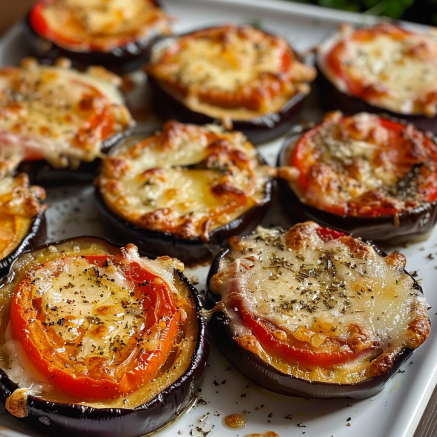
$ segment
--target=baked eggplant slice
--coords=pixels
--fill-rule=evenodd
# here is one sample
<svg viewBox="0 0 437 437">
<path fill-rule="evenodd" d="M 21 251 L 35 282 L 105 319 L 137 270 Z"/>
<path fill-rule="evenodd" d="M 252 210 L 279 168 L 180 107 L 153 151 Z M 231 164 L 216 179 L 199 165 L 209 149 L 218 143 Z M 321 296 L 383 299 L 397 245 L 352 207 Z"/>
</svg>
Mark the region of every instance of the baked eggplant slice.
<svg viewBox="0 0 437 437">
<path fill-rule="evenodd" d="M 127 140 L 118 146 L 103 160 L 102 171 L 96 181 L 97 205 L 104 221 L 121 241 L 135 241 L 142 251 L 156 255 L 165 254 L 176 257 L 187 263 L 194 263 L 207 259 L 230 236 L 252 231 L 262 219 L 271 202 L 272 180 L 268 173 L 270 169 L 258 154 L 252 144 L 239 132 L 227 132 L 217 126 L 205 126 L 187 125 L 174 121 L 168 121 L 161 132 L 140 141 Z"/>
<path fill-rule="evenodd" d="M 23 251 L 28 250 L 44 243 L 46 238 L 46 227 L 45 212 L 47 205 L 42 204 L 46 194 L 43 188 L 36 186 L 29 186 L 29 181 L 26 174 L 22 173 L 15 176 L 7 175 L 0 176 L 0 278 L 6 273 L 12 263 Z"/>
<path fill-rule="evenodd" d="M 0 314 L 1 363 L 0 396 L 7 411 L 33 427 L 49 435 L 124 437 L 143 435 L 156 430 L 173 420 L 186 409 L 197 390 L 206 365 L 208 346 L 205 321 L 201 314 L 202 305 L 196 291 L 182 273 L 183 263 L 165 256 L 152 260 L 139 255 L 136 246 L 130 244 L 121 248 L 95 237 L 79 237 L 43 246 L 20 256 L 0 285 L 2 304 Z"/>
<path fill-rule="evenodd" d="M 280 180 L 279 184 L 282 195 L 282 205 L 294 220 L 311 219 L 330 227 L 352 233 L 363 238 L 382 242 L 399 243 L 425 237 L 433 228 L 437 219 L 437 194 L 435 187 L 437 172 L 437 145 L 430 137 L 408 124 L 366 113 L 349 116 L 336 112 L 327 115 L 323 123 L 303 133 L 290 135 L 285 141 L 278 160 Z"/>
<path fill-rule="evenodd" d="M 404 269 L 406 259 L 400 252 L 386 256 L 374 247 L 356 238 L 318 225 L 313 222 L 305 222 L 286 231 L 258 228 L 257 232 L 246 238 L 235 237 L 214 261 L 209 276 L 209 297 L 214 313 L 210 321 L 210 331 L 215 342 L 222 352 L 241 373 L 263 388 L 285 395 L 323 399 L 343 397 L 361 399 L 372 396 L 379 392 L 413 351 L 425 341 L 430 331 L 430 322 L 427 313 L 428 307 L 420 286 Z"/>
<path fill-rule="evenodd" d="M 340 110 L 348 114 L 363 112 L 386 113 L 394 117 L 405 119 L 420 129 L 437 133 L 437 123 L 436 119 L 437 109 L 437 37 L 432 34 L 416 33 L 390 23 L 383 22 L 373 25 L 355 27 L 349 24 L 342 24 L 338 30 L 327 37 L 318 48 L 316 65 L 319 71 L 320 95 L 325 108 L 329 110 Z"/>
<path fill-rule="evenodd" d="M 117 88 L 120 83 L 120 78 L 100 67 L 90 67 L 85 74 L 69 68 L 70 62 L 65 59 L 59 59 L 56 66 L 39 65 L 33 58 L 25 58 L 20 67 L 7 66 L 0 68 L 0 93 L 3 97 L 0 102 L 0 138 L 3 157 L 20 162 L 46 161 L 50 168 L 77 170 L 78 178 L 82 178 L 80 164 L 93 162 L 98 158 L 118 140 L 131 131 L 134 123 Z M 34 173 L 38 174 L 39 168 L 45 163 L 36 163 Z M 42 182 L 43 176 L 35 178 L 32 182 Z M 84 168 L 85 173 L 91 170 Z"/>
<path fill-rule="evenodd" d="M 243 132 L 252 143 L 257 144 L 273 139 L 288 131 L 291 125 L 297 121 L 304 98 L 310 91 L 309 83 L 315 78 L 315 69 L 311 66 L 301 62 L 295 52 L 284 39 L 248 26 L 226 25 L 194 31 L 180 36 L 164 38 L 152 45 L 150 62 L 146 67 L 152 90 L 152 107 L 159 116 L 165 120 L 173 118 L 188 123 L 205 124 L 218 120 L 229 130 L 237 130 Z"/>
<path fill-rule="evenodd" d="M 91 65 L 100 65 L 119 74 L 125 73 L 139 68 L 144 62 L 150 42 L 157 36 L 171 34 L 171 17 L 162 10 L 158 1 L 154 0 L 124 0 L 120 2 L 110 2 L 103 0 L 86 1 L 76 0 L 40 0 L 34 6 L 28 15 L 25 23 L 25 31 L 29 45 L 36 57 L 53 60 L 62 57 L 66 57 L 72 60 L 76 68 L 85 68 Z"/>
</svg>

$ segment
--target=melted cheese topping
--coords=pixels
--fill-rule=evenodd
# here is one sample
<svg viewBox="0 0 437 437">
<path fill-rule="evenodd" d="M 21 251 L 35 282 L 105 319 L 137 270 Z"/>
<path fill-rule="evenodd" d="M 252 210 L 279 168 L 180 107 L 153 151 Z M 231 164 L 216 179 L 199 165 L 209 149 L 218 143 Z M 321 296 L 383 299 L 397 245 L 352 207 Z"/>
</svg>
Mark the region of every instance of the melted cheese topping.
<svg viewBox="0 0 437 437">
<path fill-rule="evenodd" d="M 306 378 L 324 381 L 356 382 L 382 372 L 377 366 L 379 357 L 396 355 L 403 347 L 417 347 L 427 336 L 430 326 L 427 314 L 427 304 L 422 294 L 416 290 L 413 279 L 403 270 L 404 260 L 398 253 L 385 258 L 377 254 L 373 248 L 358 240 L 345 236 L 335 240 L 324 241 L 317 233 L 318 224 L 309 222 L 296 226 L 286 233 L 273 230 L 259 229 L 258 233 L 242 240 L 233 239 L 230 246 L 231 250 L 221 262 L 218 274 L 212 278 L 210 286 L 212 292 L 222 295 L 221 308 L 231 319 L 231 330 L 238 339 L 252 334 L 243 324 L 235 311 L 235 298 L 239 299 L 248 311 L 276 325 L 278 330 L 290 334 L 299 340 L 307 342 L 308 346 L 317 352 L 330 337 L 352 346 L 351 333 L 358 331 L 361 337 L 358 347 L 370 347 L 374 352 L 369 362 L 369 355 L 333 369 L 308 369 L 298 363 L 290 364 L 267 355 L 267 360 L 283 371 Z M 426 326 L 422 332 L 414 332 L 416 321 L 424 322 Z M 422 339 L 416 343 L 416 335 Z"/>
<path fill-rule="evenodd" d="M 41 297 L 41 307 L 45 309 L 46 322 L 51 326 L 56 326 L 56 331 L 61 340 L 65 342 L 75 342 L 80 335 L 80 328 L 86 329 L 75 358 L 80 363 L 86 363 L 93 357 L 107 356 L 109 363 L 116 361 L 117 357 L 124 354 L 125 344 L 126 339 L 133 337 L 140 338 L 141 332 L 144 328 L 144 319 L 139 301 L 130 297 L 130 293 L 134 287 L 132 283 L 126 279 L 121 271 L 114 269 L 92 268 L 88 262 L 80 257 L 72 257 L 51 265 L 49 269 L 45 269 L 44 275 L 37 271 L 32 272 L 33 289 L 32 300 Z"/>
<path fill-rule="evenodd" d="M 240 111 L 230 114 L 236 118 L 244 119 L 269 112 L 276 112 L 294 95 L 299 92 L 309 93 L 309 88 L 305 82 L 313 80 L 315 76 L 315 69 L 297 61 L 292 50 L 284 40 L 248 26 L 238 27 L 230 25 L 217 28 L 212 28 L 199 31 L 157 45 L 152 56 L 152 62 L 147 68 L 147 72 L 161 81 L 166 88 L 193 110 L 200 110 L 212 116 L 221 116 L 216 107 Z"/>
<path fill-rule="evenodd" d="M 76 166 L 82 161 L 92 161 L 99 155 L 104 140 L 125 129 L 133 122 L 114 83 L 117 78 L 100 68 L 90 68 L 87 73 L 81 73 L 67 68 L 40 66 L 33 64 L 26 67 L 4 67 L 0 69 L 0 148 L 2 155 L 10 158 L 27 159 L 43 158 L 56 167 Z"/>
<path fill-rule="evenodd" d="M 32 297 L 40 301 L 48 327 L 54 327 L 58 337 L 58 344 L 64 343 L 66 347 L 77 339 L 79 330 L 86 331 L 74 353 L 78 368 L 97 357 L 105 357 L 116 367 L 117 361 L 129 344 L 128 339 L 139 335 L 145 318 L 139 308 L 139 304 L 132 295 L 133 283 L 125 276 L 121 264 L 117 266 L 111 263 L 101 267 L 91 266 L 81 255 L 107 255 L 108 246 L 100 241 L 76 239 L 21 256 L 14 266 L 15 272 L 14 278 L 2 290 L 0 297 L 0 365 L 14 382 L 49 401 L 69 403 L 77 403 L 78 399 L 61 392 L 33 366 L 20 342 L 12 339 L 9 321 L 9 306 L 17 286 L 26 276 L 32 278 Z M 119 399 L 85 402 L 80 398 L 80 404 L 101 408 L 133 408 L 143 404 L 154 397 L 184 374 L 190 364 L 197 343 L 198 327 L 194 301 L 187 286 L 174 271 L 185 269 L 179 260 L 163 257 L 153 260 L 140 257 L 135 246 L 129 244 L 123 252 L 123 264 L 136 263 L 163 281 L 168 285 L 174 301 L 183 314 L 178 340 L 174 347 L 174 351 L 153 380 L 145 386 Z M 145 347 L 153 348 L 152 340 L 142 336 L 141 340 Z"/>
<path fill-rule="evenodd" d="M 38 32 L 48 39 L 65 48 L 81 52 L 93 50 L 104 51 L 110 51 L 118 47 L 143 40 L 149 37 L 152 32 L 156 32 L 160 34 L 170 34 L 170 17 L 163 12 L 156 4 L 154 0 L 113 0 L 109 1 L 99 0 L 55 0 L 48 2 L 43 2 L 42 16 L 47 27 L 42 29 L 34 22 L 32 23 Z M 133 55 L 136 49 L 133 47 Z"/>
<path fill-rule="evenodd" d="M 417 208 L 426 201 L 433 201 L 432 187 L 437 169 L 436 145 L 425 135 L 410 125 L 402 125 L 365 112 L 345 118 L 341 113 L 328 114 L 324 122 L 299 140 L 294 152 L 291 146 L 287 162 L 295 162 L 296 168 L 294 174 L 281 170 L 280 174 L 289 181 L 293 189 L 302 202 L 340 215 L 363 216 L 393 215 Z M 307 180 L 304 188 L 297 174 Z"/>
<path fill-rule="evenodd" d="M 343 26 L 337 36 L 323 44 L 320 48 L 319 64 L 323 72 L 340 91 L 354 95 L 365 100 L 371 104 L 400 114 L 425 114 L 432 117 L 437 113 L 437 39 L 435 35 L 429 34 L 419 34 L 408 32 L 400 34 L 395 26 L 383 24 L 370 29 L 372 36 L 365 38 L 357 37 L 361 30 L 356 31 L 350 26 Z M 333 70 L 325 59 L 332 50 L 337 50 L 335 55 L 340 64 L 340 73 Z M 355 90 L 350 89 L 350 81 L 360 84 Z"/>
<path fill-rule="evenodd" d="M 266 166 L 260 165 L 255 148 L 239 133 L 227 133 L 214 126 L 201 127 L 170 121 L 164 127 L 162 133 L 136 144 L 125 151 L 116 152 L 104 159 L 103 174 L 98 178 L 97 183 L 106 203 L 115 213 L 140 227 L 166 232 L 170 232 L 181 238 L 201 237 L 207 240 L 209 232 L 234 220 L 252 207 L 265 201 L 265 190 L 268 179 Z"/>
<path fill-rule="evenodd" d="M 45 197 L 45 192 L 43 188 L 35 186 L 30 187 L 27 175 L 21 174 L 15 177 L 8 176 L 0 179 L 0 259 L 4 258 L 15 250 L 29 231 L 34 217 L 41 212 L 45 210 L 48 206 L 40 204 Z"/>
</svg>

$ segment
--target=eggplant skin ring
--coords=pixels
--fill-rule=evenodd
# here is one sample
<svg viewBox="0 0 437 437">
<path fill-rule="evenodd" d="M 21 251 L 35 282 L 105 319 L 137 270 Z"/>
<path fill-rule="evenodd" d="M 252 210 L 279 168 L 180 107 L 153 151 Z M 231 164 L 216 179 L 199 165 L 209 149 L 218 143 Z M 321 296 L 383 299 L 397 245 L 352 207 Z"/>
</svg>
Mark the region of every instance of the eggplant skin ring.
<svg viewBox="0 0 437 437">
<path fill-rule="evenodd" d="M 123 74 L 138 68 L 143 64 L 151 42 L 158 36 L 171 34 L 171 26 L 173 19 L 163 11 L 158 1 L 152 0 L 125 0 L 121 3 L 100 1 L 85 2 L 74 0 L 43 0 L 37 2 L 29 13 L 25 22 L 25 34 L 30 48 L 36 57 L 53 60 L 61 56 L 69 58 L 77 68 L 85 68 L 91 65 L 100 65 L 118 74 Z"/>
<path fill-rule="evenodd" d="M 9 175 L 9 166 L 10 162 L 4 161 L 0 161 L 0 277 L 7 273 L 12 263 L 19 255 L 25 251 L 36 247 L 45 242 L 47 225 L 45 215 L 47 207 L 43 202 L 46 196 L 46 192 L 42 187 L 29 185 L 29 177 L 24 173 L 20 173 L 14 176 Z"/>
<path fill-rule="evenodd" d="M 221 351 L 239 371 L 261 387 L 284 395 L 323 399 L 342 397 L 361 399 L 372 396 L 380 391 L 411 353 L 426 340 L 430 332 L 430 321 L 427 313 L 428 305 L 417 282 L 404 269 L 406 258 L 398 253 L 386 256 L 375 247 L 344 233 L 320 226 L 312 221 L 296 225 L 287 231 L 258 228 L 257 232 L 245 238 L 234 237 L 213 263 L 208 280 L 208 305 L 213 307 L 214 313 L 209 323 L 212 336 Z"/>
<path fill-rule="evenodd" d="M 410 124 L 368 113 L 361 113 L 350 116 L 335 112 L 326 115 L 322 123 L 302 133 L 295 133 L 286 138 L 278 159 L 279 184 L 285 210 L 296 220 L 311 219 L 328 226 L 368 239 L 380 242 L 401 243 L 424 237 L 433 229 L 437 219 L 437 193 L 435 186 L 437 171 L 437 145 L 433 139 Z"/>
<path fill-rule="evenodd" d="M 91 237 L 80 237 L 47 245 L 19 257 L 2 283 L 2 310 L 0 317 L 3 328 L 2 341 L 0 396 L 8 412 L 46 434 L 58 435 L 115 436 L 132 437 L 152 432 L 168 424 L 187 408 L 196 392 L 205 369 L 208 352 L 205 321 L 201 314 L 202 305 L 196 291 L 182 273 L 183 265 L 180 261 L 167 257 L 152 259 L 141 257 L 133 244 L 120 248 L 102 239 Z"/>
</svg>

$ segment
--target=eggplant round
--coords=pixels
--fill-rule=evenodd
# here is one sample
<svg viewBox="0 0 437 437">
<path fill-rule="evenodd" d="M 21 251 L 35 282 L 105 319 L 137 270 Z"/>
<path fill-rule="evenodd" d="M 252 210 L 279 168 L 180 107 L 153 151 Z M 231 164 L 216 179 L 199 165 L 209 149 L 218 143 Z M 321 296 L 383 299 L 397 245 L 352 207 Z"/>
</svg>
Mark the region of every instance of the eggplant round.
<svg viewBox="0 0 437 437">
<path fill-rule="evenodd" d="M 397 110 L 391 109 L 383 104 L 370 103 L 364 98 L 358 97 L 336 85 L 330 77 L 333 73 L 329 73 L 325 63 L 326 50 L 332 47 L 333 43 L 340 40 L 343 29 L 348 29 L 351 25 L 341 25 L 339 29 L 329 34 L 319 46 L 316 58 L 317 77 L 316 81 L 318 86 L 320 100 L 322 105 L 325 110 L 339 110 L 346 114 L 350 115 L 360 112 L 368 112 L 378 114 L 382 114 L 409 122 L 421 130 L 437 134 L 437 118 L 434 107 L 427 115 L 424 109 L 419 110 L 415 109 Z M 417 78 L 409 76 L 410 78 L 409 83 L 401 84 L 400 87 L 405 86 L 409 86 L 411 81 L 415 83 L 421 84 L 423 80 L 422 77 Z M 357 26 L 355 30 L 366 29 L 372 29 L 372 26 Z M 381 23 L 374 26 L 392 26 L 388 23 Z M 415 105 L 414 104 L 408 105 L 404 104 L 407 108 Z M 431 35 L 429 39 L 434 39 Z M 397 60 L 392 63 L 396 64 Z"/>
<path fill-rule="evenodd" d="M 229 222 L 214 229 L 209 232 L 207 239 L 197 235 L 187 237 L 178 235 L 173 231 L 157 230 L 139 226 L 123 217 L 108 206 L 101 192 L 99 177 L 96 181 L 97 186 L 95 192 L 97 208 L 104 224 L 118 242 L 134 241 L 137 246 L 144 252 L 155 256 L 166 255 L 180 259 L 184 262 L 191 265 L 209 260 L 219 249 L 222 244 L 233 235 L 243 235 L 253 231 L 268 211 L 272 202 L 273 188 L 273 180 L 270 176 L 266 178 L 262 200 L 257 203 Z M 145 136 L 133 136 L 118 144 L 109 157 L 116 155 L 117 149 L 126 150 Z M 259 166 L 267 165 L 261 155 L 257 154 L 256 159 Z M 183 125 L 176 122 L 169 122 L 164 127 L 164 133 L 171 124 Z M 167 133 L 163 137 L 172 137 Z M 196 164 L 186 166 L 190 168 Z M 196 126 L 195 128 L 204 129 Z"/>
<path fill-rule="evenodd" d="M 46 59 L 53 62 L 60 57 L 65 57 L 71 60 L 75 68 L 84 69 L 91 65 L 100 65 L 113 72 L 119 74 L 125 74 L 140 68 L 145 61 L 151 44 L 158 36 L 162 35 L 162 31 L 155 29 L 151 29 L 147 36 L 135 41 L 130 41 L 128 44 L 114 47 L 108 51 L 86 50 L 83 51 L 71 49 L 62 46 L 38 33 L 32 25 L 29 13 L 26 17 L 23 30 L 29 47 L 33 55 L 41 59 Z M 159 0 L 152 0 L 156 6 L 161 8 Z"/>
<path fill-rule="evenodd" d="M 312 380 L 307 378 L 293 375 L 279 369 L 248 348 L 243 347 L 236 341 L 236 337 L 243 336 L 245 332 L 246 327 L 232 328 L 236 318 L 240 317 L 237 307 L 231 317 L 223 308 L 228 304 L 223 302 L 222 297 L 211 290 L 211 281 L 213 277 L 222 271 L 222 262 L 230 252 L 230 248 L 225 246 L 213 261 L 207 280 L 206 306 L 214 311 L 208 325 L 210 334 L 214 342 L 225 357 L 246 377 L 254 383 L 267 390 L 287 396 L 315 399 L 349 398 L 354 399 L 364 399 L 375 395 L 381 391 L 387 383 L 398 371 L 401 366 L 413 353 L 414 349 L 406 347 L 399 351 L 386 368 L 382 365 L 383 373 L 351 383 Z M 401 270 L 413 281 L 411 289 L 419 295 L 423 294 L 422 288 L 412 276 L 402 268 Z M 370 243 L 368 245 L 373 247 L 376 253 L 382 257 L 387 256 L 384 252 Z M 427 327 L 424 331 L 426 338 L 430 331 L 429 317 Z M 233 283 L 232 293 L 235 297 L 236 287 Z M 270 281 L 266 281 L 265 290 L 268 290 Z M 234 273 L 233 279 L 237 281 L 238 273 Z M 255 344 L 251 342 L 251 348 L 258 349 Z M 251 250 L 245 254 L 250 258 Z M 291 363 L 289 368 L 296 365 Z M 245 270 L 241 266 L 240 271 Z"/>
<path fill-rule="evenodd" d="M 158 394 L 146 402 L 133 408 L 113 407 L 97 407 L 86 405 L 82 402 L 72 403 L 45 400 L 43 396 L 27 395 L 26 402 L 27 416 L 19 419 L 24 423 L 46 434 L 56 436 L 60 435 L 73 436 L 82 435 L 86 437 L 132 437 L 146 434 L 156 431 L 165 426 L 175 419 L 189 407 L 197 391 L 206 367 L 209 345 L 206 329 L 206 321 L 202 314 L 203 302 L 196 290 L 184 275 L 179 270 L 175 269 L 174 274 L 181 282 L 191 296 L 195 305 L 195 316 L 198 325 L 195 351 L 185 372 Z M 50 243 L 24 255 L 12 267 L 9 275 L 2 279 L 0 286 L 5 293 L 5 286 L 14 280 L 14 276 L 20 273 L 14 269 L 21 269 L 20 263 L 32 262 L 33 256 L 44 256 L 44 253 L 53 252 L 53 247 L 78 255 L 77 247 L 88 247 L 88 251 L 97 249 L 113 255 L 118 252 L 120 247 L 100 238 L 84 236 L 58 242 Z M 11 380 L 6 372 L 0 368 L 0 399 L 4 403 L 18 387 L 17 383 Z"/>
<path fill-rule="evenodd" d="M 155 256 L 168 255 L 183 260 L 188 266 L 208 261 L 231 236 L 248 234 L 258 225 L 269 209 L 272 199 L 272 182 L 269 182 L 266 188 L 266 195 L 265 200 L 262 204 L 255 206 L 228 224 L 220 227 L 210 233 L 209 242 L 204 242 L 200 237 L 188 239 L 177 238 L 171 232 L 162 232 L 141 228 L 116 215 L 113 211 L 109 209 L 98 190 L 95 191 L 96 199 L 96 205 L 105 225 L 117 241 L 134 241 L 143 252 Z"/>
<path fill-rule="evenodd" d="M 306 203 L 300 199 L 298 195 L 287 180 L 278 177 L 277 182 L 281 204 L 288 215 L 295 223 L 306 220 L 313 220 L 325 226 L 352 234 L 367 240 L 371 240 L 381 243 L 398 244 L 426 238 L 433 229 L 437 221 L 437 201 L 425 201 L 415 208 L 406 209 L 396 215 L 382 215 L 374 217 L 368 216 L 339 215 Z M 285 138 L 277 159 L 277 167 L 290 166 L 290 156 L 295 146 L 304 133 L 310 129 L 303 126 Z"/>
<path fill-rule="evenodd" d="M 152 69 L 154 59 L 160 51 L 164 50 L 181 38 L 223 28 L 218 27 L 202 29 L 175 37 L 171 36 L 158 39 L 151 47 L 149 63 L 145 68 L 147 73 L 151 91 L 151 105 L 154 112 L 163 120 L 176 119 L 185 123 L 204 124 L 220 122 L 229 129 L 243 132 L 250 141 L 256 145 L 272 140 L 286 133 L 292 125 L 298 122 L 305 98 L 309 91 L 309 84 L 315 76 L 315 71 L 312 66 L 314 57 L 310 55 L 304 59 L 294 52 L 292 48 L 288 47 L 296 62 L 304 66 L 300 69 L 305 72 L 298 75 L 308 77 L 307 79 L 295 86 L 295 93 L 282 106 L 279 110 L 266 112 L 252 117 L 242 117 L 228 109 L 226 103 L 222 106 L 210 104 L 214 111 L 218 111 L 219 115 L 212 114 L 205 110 L 189 107 L 182 94 L 170 89 L 163 81 L 154 76 Z M 275 38 L 272 34 L 262 32 L 269 38 Z M 223 26 L 224 29 L 235 29 L 235 26 Z M 235 91 L 236 96 L 241 91 Z M 215 90 L 210 92 L 214 94 Z"/>
</svg>

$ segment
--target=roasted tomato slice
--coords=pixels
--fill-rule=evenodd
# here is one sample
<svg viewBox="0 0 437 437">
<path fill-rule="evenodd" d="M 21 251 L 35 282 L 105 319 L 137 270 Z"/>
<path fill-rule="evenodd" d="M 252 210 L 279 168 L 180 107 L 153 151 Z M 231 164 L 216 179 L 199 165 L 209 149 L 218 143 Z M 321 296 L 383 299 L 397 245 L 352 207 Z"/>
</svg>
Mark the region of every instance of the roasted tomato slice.
<svg viewBox="0 0 437 437">
<path fill-rule="evenodd" d="M 366 113 L 361 113 L 354 116 L 344 116 L 340 113 L 327 114 L 323 123 L 308 131 L 299 139 L 290 156 L 289 164 L 299 171 L 290 175 L 289 182 L 302 202 L 328 212 L 343 216 L 376 217 L 387 215 L 395 215 L 418 208 L 425 202 L 434 202 L 437 198 L 437 145 L 430 137 L 410 125 Z"/>
<path fill-rule="evenodd" d="M 317 344 L 318 336 L 311 335 L 309 330 L 302 328 L 298 329 L 293 335 L 288 334 L 278 326 L 271 322 L 247 311 L 244 306 L 236 303 L 239 313 L 244 323 L 252 332 L 264 348 L 271 353 L 289 362 L 297 362 L 310 367 L 328 367 L 345 363 L 357 357 L 360 352 L 353 351 L 344 339 L 341 340 L 334 337 L 329 337 L 323 341 L 322 345 Z M 317 234 L 323 241 L 335 240 L 345 235 L 344 233 L 327 228 L 319 227 L 315 229 Z M 368 352 L 372 348 L 364 349 L 364 353 Z M 314 347 L 313 343 L 318 347 Z"/>
<path fill-rule="evenodd" d="M 55 386 L 68 394 L 85 399 L 112 399 L 131 393 L 155 378 L 171 352 L 178 333 L 181 314 L 172 295 L 171 286 L 136 261 L 127 262 L 122 252 L 114 257 L 110 255 L 66 257 L 46 262 L 32 269 L 18 285 L 11 306 L 10 319 L 13 337 L 22 343 L 31 362 Z"/>
<path fill-rule="evenodd" d="M 383 24 L 383 25 L 355 30 L 352 35 L 350 35 L 348 39 L 341 41 L 330 51 L 326 57 L 326 64 L 330 67 L 337 77 L 342 79 L 345 83 L 350 94 L 365 100 L 378 97 L 378 96 L 387 94 L 387 90 L 382 87 L 378 87 L 374 85 L 367 84 L 348 74 L 348 70 L 344 68 L 344 53 L 348 48 L 350 41 L 361 42 L 365 43 L 374 40 L 379 36 L 386 35 L 395 41 L 404 39 L 408 35 L 412 35 L 412 33 L 397 26 Z"/>
<path fill-rule="evenodd" d="M 70 166 L 75 168 L 82 162 L 89 162 L 99 157 L 105 144 L 130 128 L 133 123 L 129 113 L 122 103 L 123 99 L 117 88 L 121 79 L 100 67 L 89 68 L 85 73 L 69 68 L 69 62 L 60 60 L 55 66 L 38 65 L 37 61 L 30 58 L 22 61 L 22 65 L 18 67 L 7 66 L 0 68 L 0 94 L 5 95 L 0 104 L 0 147 L 4 156 L 22 160 L 36 160 L 45 159 L 53 166 L 59 168 Z"/>
<path fill-rule="evenodd" d="M 132 0 L 121 3 L 103 1 L 97 2 L 69 2 L 54 0 L 43 0 L 36 3 L 29 14 L 29 22 L 35 32 L 58 46 L 78 52 L 94 51 L 99 52 L 107 52 L 145 38 L 153 32 L 162 33 L 168 33 L 171 20 L 154 0 Z"/>
<path fill-rule="evenodd" d="M 345 342 L 341 342 L 335 339 L 331 339 L 323 342 L 323 346 L 316 348 L 312 346 L 311 341 L 317 341 L 314 336 L 306 338 L 306 330 L 302 329 L 292 335 L 287 334 L 273 323 L 252 314 L 240 307 L 239 312 L 245 325 L 249 328 L 264 348 L 271 353 L 289 362 L 298 362 L 304 366 L 317 367 L 328 367 L 345 363 L 350 360 L 357 358 L 358 354 L 351 349 Z"/>
</svg>

